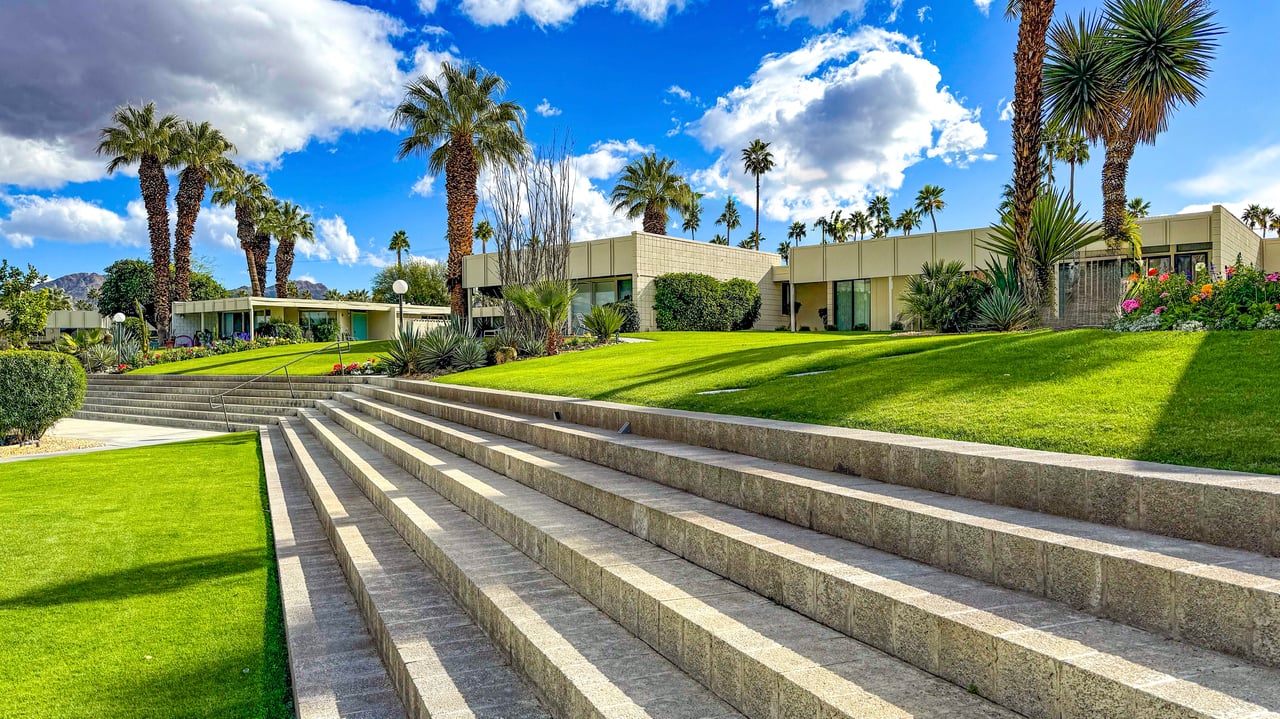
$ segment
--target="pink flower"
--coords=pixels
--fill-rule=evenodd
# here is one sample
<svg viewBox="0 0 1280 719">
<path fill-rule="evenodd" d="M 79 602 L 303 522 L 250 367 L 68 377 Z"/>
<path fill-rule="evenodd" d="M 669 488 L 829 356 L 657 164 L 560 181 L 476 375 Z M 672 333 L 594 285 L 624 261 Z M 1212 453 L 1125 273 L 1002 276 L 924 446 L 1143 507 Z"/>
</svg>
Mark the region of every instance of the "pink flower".
<svg viewBox="0 0 1280 719">
<path fill-rule="evenodd" d="M 1228 266 L 1226 269 L 1226 276 L 1229 278 L 1233 276 L 1236 270 L 1234 266 Z"/>
<path fill-rule="evenodd" d="M 1160 282 L 1164 282 L 1169 280 L 1170 276 L 1168 273 L 1165 273 L 1160 275 L 1158 279 L 1159 279 Z"/>
<path fill-rule="evenodd" d="M 1129 299 L 1122 302 L 1121 307 L 1125 313 L 1130 313 L 1141 307 L 1141 304 L 1140 300 L 1134 299 Z"/>
<path fill-rule="evenodd" d="M 1170 296 L 1170 293 L 1166 292 L 1164 292 L 1159 296 L 1162 298 L 1166 298 Z"/>
<path fill-rule="evenodd" d="M 1266 276 L 1266 282 L 1276 282 L 1280 281 L 1280 273 L 1273 273 Z"/>
<path fill-rule="evenodd" d="M 1159 315 L 1167 308 L 1164 306 L 1159 306 L 1153 311 L 1155 315 Z"/>
</svg>

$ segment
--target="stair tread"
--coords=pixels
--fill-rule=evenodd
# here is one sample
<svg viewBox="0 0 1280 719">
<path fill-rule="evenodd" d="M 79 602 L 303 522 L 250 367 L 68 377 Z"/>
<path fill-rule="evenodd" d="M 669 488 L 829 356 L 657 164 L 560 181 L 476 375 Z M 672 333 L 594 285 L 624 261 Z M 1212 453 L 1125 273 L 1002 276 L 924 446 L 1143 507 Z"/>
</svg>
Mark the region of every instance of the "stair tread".
<svg viewBox="0 0 1280 719">
<path fill-rule="evenodd" d="M 72 413 L 74 418 L 98 421 L 131 423 L 207 430 L 217 432 L 257 430 L 261 425 L 256 423 L 243 423 L 232 421 L 230 431 L 223 420 L 160 417 L 144 414 L 136 414 L 111 410 L 97 411 L 83 408 Z"/>
<path fill-rule="evenodd" d="M 915 716 L 1009 716 L 1005 710 L 888 655 L 834 631 L 628 533 L 489 470 L 374 419 L 363 416 L 356 419 L 442 467 L 454 481 L 465 484 L 579 552 L 621 579 L 641 589 L 674 612 L 697 617 L 713 636 L 751 653 L 777 673 L 819 672 L 835 695 L 857 696 L 864 706 L 855 711 L 882 711 Z M 327 426 L 334 422 L 312 410 L 303 410 L 301 420 Z M 402 470 L 388 470 L 406 481 L 417 481 Z M 346 410 L 326 401 L 324 409 L 341 414 Z M 370 456 L 386 457 L 370 446 Z"/>
<path fill-rule="evenodd" d="M 1107 671 L 1117 678 L 1127 672 L 1145 672 L 1146 682 L 1185 681 L 1188 687 L 1221 695 L 1210 699 L 1248 704 L 1251 710 L 1280 709 L 1280 671 L 1247 664 L 1238 658 L 1203 649 L 1074 610 L 1062 604 L 954 574 L 935 567 L 750 512 L 499 435 L 427 416 L 359 395 L 342 397 L 358 409 L 365 403 L 425 424 L 434 424 L 487 448 L 505 448 L 553 468 L 558 472 L 574 474 L 578 481 L 710 528 L 715 533 L 739 539 L 782 558 L 812 567 L 820 577 L 843 577 L 865 587 L 874 585 L 878 594 L 897 597 L 927 613 L 950 618 L 962 617 L 969 625 L 991 625 L 990 634 L 1021 643 L 1043 644 L 1049 654 L 1118 659 L 1123 665 Z M 395 436 L 426 442 L 371 417 L 367 418 Z M 1231 695 L 1242 691 L 1248 699 Z M 320 403 L 328 410 L 333 402 Z"/>
<path fill-rule="evenodd" d="M 188 411 L 222 412 L 221 406 L 210 408 L 208 401 L 194 398 L 190 401 L 160 400 L 152 398 L 105 397 L 92 395 L 87 395 L 84 403 L 103 406 L 129 407 L 143 409 L 154 407 L 161 409 L 171 409 Z M 293 414 L 300 406 L 261 404 L 247 404 L 228 401 L 225 406 L 231 411 L 243 414 L 258 414 L 262 415 Z"/>
<path fill-rule="evenodd" d="M 327 426 L 345 447 L 376 470 L 401 506 L 430 533 L 430 540 L 488 595 L 503 603 L 501 608 L 552 656 L 572 659 L 564 665 L 577 669 L 572 679 L 606 702 L 602 706 L 633 702 L 653 716 L 722 717 L 738 716 L 729 706 L 723 704 L 541 567 L 419 481 L 413 479 L 380 454 L 334 424 Z M 408 550 L 400 535 L 312 435 L 301 440 L 327 477 L 342 477 L 328 482 L 354 526 L 377 525 L 380 537 L 389 534 Z M 407 567 L 407 574 L 431 574 L 416 554 L 411 556 L 417 568 Z M 413 622 L 412 606 L 391 615 Z M 385 621 L 389 612 L 379 610 Z"/>
</svg>

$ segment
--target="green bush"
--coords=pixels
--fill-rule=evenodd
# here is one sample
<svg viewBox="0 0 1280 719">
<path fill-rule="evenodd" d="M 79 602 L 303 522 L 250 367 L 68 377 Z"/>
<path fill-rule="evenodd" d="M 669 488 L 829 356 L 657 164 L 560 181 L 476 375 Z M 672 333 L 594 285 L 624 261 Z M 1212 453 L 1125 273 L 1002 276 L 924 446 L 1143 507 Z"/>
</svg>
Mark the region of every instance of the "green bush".
<svg viewBox="0 0 1280 719">
<path fill-rule="evenodd" d="M 761 301 L 758 288 L 747 280 L 737 279 L 721 282 L 710 276 L 696 273 L 671 273 L 655 278 L 655 315 L 657 327 L 665 331 L 724 331 L 750 328 L 759 316 Z"/>
<path fill-rule="evenodd" d="M 312 337 L 315 342 L 331 342 L 337 339 L 338 327 L 337 323 L 331 319 L 327 319 L 314 323 L 311 327 Z"/>
<path fill-rule="evenodd" d="M 274 337 L 296 341 L 300 341 L 304 335 L 300 325 L 288 322 L 268 320 L 257 327 L 255 334 L 262 337 Z"/>
<path fill-rule="evenodd" d="M 585 327 L 595 338 L 597 342 L 606 342 L 619 332 L 625 320 L 621 312 L 611 306 L 592 306 L 590 311 L 584 315 L 582 320 Z"/>
<path fill-rule="evenodd" d="M 632 300 L 630 298 L 605 305 L 614 308 L 622 314 L 624 318 L 623 324 L 618 331 L 623 333 L 638 332 L 640 328 L 638 310 Z"/>
<path fill-rule="evenodd" d="M 2 351 L 0 355 L 0 397 L 5 398 L 0 404 L 0 435 L 16 434 L 19 441 L 39 439 L 47 429 L 60 419 L 69 415 L 82 405 L 86 389 L 86 373 L 75 357 L 59 353 L 39 351 Z"/>
</svg>

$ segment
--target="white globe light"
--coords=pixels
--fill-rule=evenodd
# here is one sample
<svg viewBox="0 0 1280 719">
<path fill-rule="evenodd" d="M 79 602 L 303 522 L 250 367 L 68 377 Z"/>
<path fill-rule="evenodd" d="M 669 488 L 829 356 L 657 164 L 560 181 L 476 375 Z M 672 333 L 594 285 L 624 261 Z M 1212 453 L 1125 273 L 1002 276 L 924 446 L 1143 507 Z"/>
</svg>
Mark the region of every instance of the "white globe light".
<svg viewBox="0 0 1280 719">
<path fill-rule="evenodd" d="M 398 295 L 402 295 L 406 293 L 408 289 L 408 284 L 403 280 L 396 280 L 393 284 L 392 290 Z"/>
<path fill-rule="evenodd" d="M 113 315 L 112 320 L 116 323 L 120 323 L 124 322 L 126 318 L 123 313 L 118 312 Z"/>
</svg>

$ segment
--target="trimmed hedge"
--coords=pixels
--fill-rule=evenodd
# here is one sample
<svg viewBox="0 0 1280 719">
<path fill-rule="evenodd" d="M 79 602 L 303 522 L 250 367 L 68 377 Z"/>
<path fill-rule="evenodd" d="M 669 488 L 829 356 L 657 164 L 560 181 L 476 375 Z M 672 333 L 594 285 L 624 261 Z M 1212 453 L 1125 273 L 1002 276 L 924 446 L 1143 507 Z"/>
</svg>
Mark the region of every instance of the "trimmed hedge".
<svg viewBox="0 0 1280 719">
<path fill-rule="evenodd" d="M 638 310 L 631 299 L 627 298 L 604 306 L 613 308 L 621 313 L 624 317 L 624 321 L 619 331 L 620 333 L 638 332 L 640 327 Z"/>
<path fill-rule="evenodd" d="M 45 351 L 1 351 L 0 356 L 0 397 L 5 398 L 0 404 L 0 437 L 16 432 L 20 441 L 38 440 L 48 428 L 61 418 L 68 416 L 83 404 L 87 381 L 84 369 L 72 355 Z"/>
<path fill-rule="evenodd" d="M 736 279 L 722 282 L 708 275 L 695 273 L 669 273 L 655 278 L 656 301 L 655 306 L 657 328 L 666 331 L 726 331 L 752 328 L 759 315 L 761 302 L 759 288 L 748 280 Z"/>
</svg>

